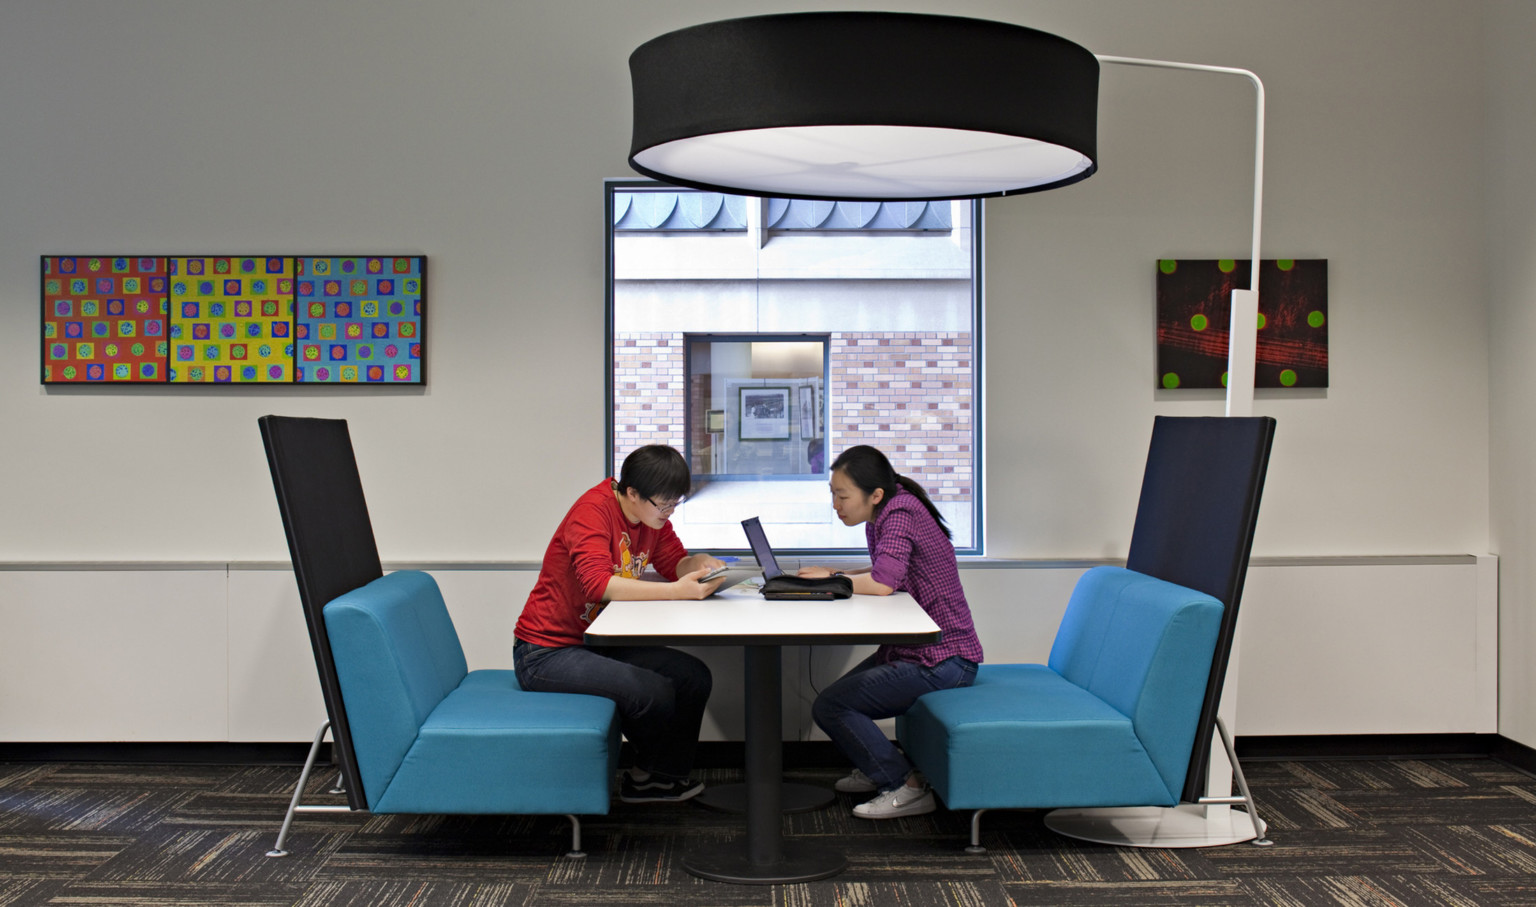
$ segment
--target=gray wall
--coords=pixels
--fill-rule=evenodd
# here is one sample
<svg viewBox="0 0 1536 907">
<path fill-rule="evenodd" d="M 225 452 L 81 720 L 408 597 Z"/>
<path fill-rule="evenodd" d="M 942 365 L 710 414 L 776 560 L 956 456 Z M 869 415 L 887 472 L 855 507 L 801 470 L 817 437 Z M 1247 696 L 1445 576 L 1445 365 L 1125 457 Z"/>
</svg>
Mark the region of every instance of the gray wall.
<svg viewBox="0 0 1536 907">
<path fill-rule="evenodd" d="M 536 560 L 565 506 L 603 470 L 603 178 L 627 175 L 629 51 L 661 31 L 764 8 L 749 2 L 353 2 L 164 0 L 10 3 L 0 7 L 0 457 L 0 561 L 263 561 L 286 557 L 254 422 L 264 412 L 349 418 L 383 555 L 390 560 Z M 1490 551 L 1490 497 L 1506 572 L 1506 679 L 1528 684 L 1536 627 L 1523 602 L 1532 535 L 1530 376 L 1518 349 L 1529 336 L 1531 190 L 1517 146 L 1501 155 L 1484 120 L 1531 138 L 1530 67 L 1513 32 L 1529 37 L 1533 15 L 1520 3 L 1276 0 L 972 0 L 909 8 L 1008 20 L 1060 33 L 1100 53 L 1240 66 L 1259 72 L 1270 93 L 1264 256 L 1330 259 L 1332 387 L 1325 392 L 1259 393 L 1255 410 L 1281 420 L 1256 551 L 1259 556 L 1474 554 Z M 1101 173 L 1066 190 L 987 205 L 986 449 L 989 555 L 1022 558 L 1123 557 L 1152 416 L 1221 413 L 1218 394 L 1154 391 L 1152 289 L 1156 258 L 1243 256 L 1248 242 L 1252 91 L 1242 79 L 1106 67 L 1101 88 Z M 43 254 L 180 252 L 421 252 L 431 256 L 428 388 L 370 392 L 262 389 L 44 390 L 37 385 L 38 255 Z M 1489 350 L 1503 380 L 1490 433 Z M 1519 739 L 1536 744 L 1536 722 L 1511 720 Z M 1494 495 L 1489 484 L 1490 437 L 1497 453 Z"/>
<path fill-rule="evenodd" d="M 1536 748 L 1536 604 L 1536 483 L 1532 479 L 1533 456 L 1536 452 L 1536 372 L 1531 351 L 1536 341 L 1536 179 L 1531 173 L 1530 148 L 1536 141 L 1536 106 L 1528 89 L 1536 80 L 1536 62 L 1529 53 L 1530 37 L 1536 33 L 1536 6 L 1517 0 L 1490 4 L 1487 24 L 1489 63 L 1487 71 L 1489 124 L 1486 148 L 1489 299 L 1491 408 L 1491 550 L 1500 555 L 1500 733 Z"/>
</svg>

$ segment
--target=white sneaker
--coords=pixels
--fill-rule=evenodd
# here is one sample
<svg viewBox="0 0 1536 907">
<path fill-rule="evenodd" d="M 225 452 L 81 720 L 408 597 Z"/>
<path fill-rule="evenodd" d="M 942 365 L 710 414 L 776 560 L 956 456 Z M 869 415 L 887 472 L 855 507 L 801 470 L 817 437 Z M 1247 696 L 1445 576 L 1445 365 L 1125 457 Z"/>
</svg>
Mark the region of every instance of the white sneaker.
<svg viewBox="0 0 1536 907">
<path fill-rule="evenodd" d="M 876 791 L 878 787 L 870 778 L 855 767 L 849 775 L 838 780 L 834 786 L 835 790 L 846 793 L 868 793 Z"/>
<path fill-rule="evenodd" d="M 934 812 L 936 805 L 932 790 L 926 787 L 914 789 L 904 784 L 892 790 L 880 795 L 869 801 L 853 807 L 853 815 L 866 819 L 885 819 Z"/>
</svg>

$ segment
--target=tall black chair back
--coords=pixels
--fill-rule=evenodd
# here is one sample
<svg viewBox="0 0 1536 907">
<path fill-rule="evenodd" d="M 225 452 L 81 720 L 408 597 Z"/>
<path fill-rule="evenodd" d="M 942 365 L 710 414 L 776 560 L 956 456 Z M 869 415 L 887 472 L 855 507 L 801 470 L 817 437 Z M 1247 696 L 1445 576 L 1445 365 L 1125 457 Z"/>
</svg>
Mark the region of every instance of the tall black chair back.
<svg viewBox="0 0 1536 907">
<path fill-rule="evenodd" d="M 1223 602 L 1225 608 L 1182 799 L 1191 803 L 1204 795 L 1207 763 L 1231 649 L 1276 422 L 1270 417 L 1159 417 L 1155 422 L 1127 563 L 1129 569 L 1209 594 Z"/>
<path fill-rule="evenodd" d="M 356 764 L 352 740 L 322 613 L 323 607 L 335 598 L 381 577 L 383 573 L 345 420 L 284 417 L 268 415 L 258 419 L 282 517 L 331 728 L 334 754 L 343 776 L 350 806 L 354 809 L 367 809 L 367 802 Z"/>
</svg>

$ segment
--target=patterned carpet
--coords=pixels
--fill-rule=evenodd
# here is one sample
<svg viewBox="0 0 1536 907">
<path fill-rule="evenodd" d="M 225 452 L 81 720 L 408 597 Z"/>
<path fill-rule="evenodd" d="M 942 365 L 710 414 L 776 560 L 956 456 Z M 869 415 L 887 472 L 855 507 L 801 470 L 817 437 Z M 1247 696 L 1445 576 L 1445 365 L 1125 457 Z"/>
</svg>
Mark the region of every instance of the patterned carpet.
<svg viewBox="0 0 1536 907">
<path fill-rule="evenodd" d="M 267 859 L 298 770 L 287 766 L 104 765 L 76 763 L 0 764 L 0 907 L 15 905 L 453 905 L 609 905 L 829 907 L 1049 905 L 1536 905 L 1536 777 L 1490 759 L 1449 760 L 1248 762 L 1246 771 L 1275 844 L 1178 851 L 1119 849 L 1066 840 L 1046 830 L 1038 811 L 990 812 L 983 818 L 984 855 L 966 855 L 969 814 L 948 812 L 878 823 L 853 819 L 846 795 L 830 809 L 785 817 L 785 834 L 842 850 L 850 867 L 834 879 L 801 885 L 741 886 L 697 880 L 681 868 L 681 856 L 695 844 L 731 840 L 740 834 L 741 818 L 686 805 L 632 806 L 615 802 L 611 815 L 584 818 L 585 860 L 565 859 L 569 825 L 560 817 L 308 816 L 296 820 L 287 858 Z M 786 778 L 830 786 L 837 770 L 788 770 Z M 323 799 L 334 775 L 313 779 L 311 801 Z M 740 779 L 734 770 L 708 770 L 705 779 L 713 783 Z"/>
</svg>

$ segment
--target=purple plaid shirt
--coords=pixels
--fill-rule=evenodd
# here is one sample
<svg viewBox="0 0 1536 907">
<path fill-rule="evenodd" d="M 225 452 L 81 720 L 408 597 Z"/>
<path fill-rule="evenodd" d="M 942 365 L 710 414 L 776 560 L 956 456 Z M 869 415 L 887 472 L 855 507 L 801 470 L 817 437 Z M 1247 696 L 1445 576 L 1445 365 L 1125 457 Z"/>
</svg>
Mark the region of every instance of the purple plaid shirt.
<svg viewBox="0 0 1536 907">
<path fill-rule="evenodd" d="M 874 520 L 866 524 L 866 536 L 872 564 L 871 578 L 892 589 L 909 593 L 942 630 L 941 641 L 921 646 L 881 646 L 876 652 L 882 662 L 901 661 L 918 662 L 930 667 L 956 655 L 978 664 L 984 659 L 960 578 L 953 545 L 917 497 L 900 489 L 885 505 Z"/>
</svg>

